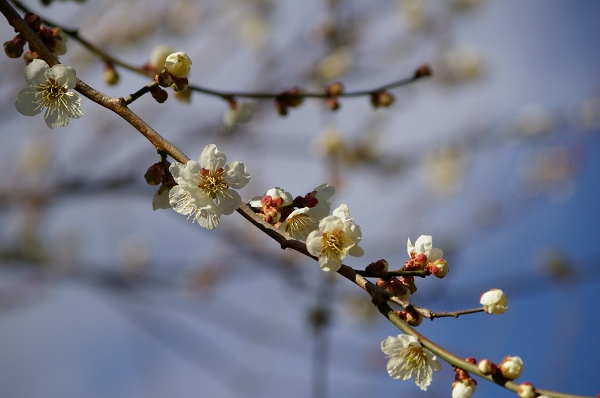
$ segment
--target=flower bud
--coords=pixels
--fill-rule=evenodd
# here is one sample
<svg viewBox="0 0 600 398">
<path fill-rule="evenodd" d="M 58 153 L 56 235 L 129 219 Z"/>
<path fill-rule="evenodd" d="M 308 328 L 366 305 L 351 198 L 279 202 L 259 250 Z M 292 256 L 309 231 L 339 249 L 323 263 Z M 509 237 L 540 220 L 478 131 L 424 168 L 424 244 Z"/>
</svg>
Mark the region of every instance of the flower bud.
<svg viewBox="0 0 600 398">
<path fill-rule="evenodd" d="M 303 102 L 304 100 L 304 96 L 303 98 L 304 91 L 300 89 L 297 87 L 291 87 L 287 92 L 288 96 L 287 98 L 287 102 L 290 107 L 296 107 L 300 106 Z"/>
<path fill-rule="evenodd" d="M 518 393 L 519 398 L 534 398 L 537 396 L 535 387 L 534 387 L 532 383 L 528 382 L 524 382 L 519 385 L 519 386 L 517 390 L 517 395 Z"/>
<path fill-rule="evenodd" d="M 17 43 L 13 38 L 13 40 L 5 42 L 4 45 L 4 50 L 6 55 L 10 58 L 18 58 L 22 56 L 24 49 L 23 50 L 24 45 Z"/>
<path fill-rule="evenodd" d="M 484 359 L 480 361 L 478 365 L 478 369 L 485 375 L 490 375 L 495 374 L 497 370 L 497 366 L 491 361 L 487 359 Z"/>
<path fill-rule="evenodd" d="M 343 94 L 344 92 L 344 87 L 342 83 L 340 82 L 335 82 L 327 87 L 326 90 L 326 94 L 329 96 L 338 96 Z"/>
<path fill-rule="evenodd" d="M 483 294 L 480 299 L 480 304 L 483 305 L 485 311 L 489 314 L 502 314 L 508 309 L 507 304 L 508 303 L 507 296 L 499 289 L 493 288 Z"/>
<path fill-rule="evenodd" d="M 381 107 L 388 107 L 393 104 L 394 100 L 394 98 L 392 94 L 384 90 L 380 91 L 378 91 L 371 94 L 371 101 L 372 105 L 376 108 Z"/>
<path fill-rule="evenodd" d="M 40 16 L 30 12 L 27 12 L 23 18 L 26 23 L 34 32 L 38 32 L 40 30 L 42 21 Z"/>
<path fill-rule="evenodd" d="M 414 277 L 412 276 L 401 276 L 399 279 L 409 290 L 411 294 L 414 294 L 417 290 L 417 288 L 414 281 Z"/>
<path fill-rule="evenodd" d="M 165 71 L 166 72 L 162 72 L 155 75 L 154 79 L 157 84 L 162 87 L 168 87 L 172 85 L 173 83 L 173 79 L 169 73 Z"/>
<path fill-rule="evenodd" d="M 523 368 L 523 362 L 521 358 L 517 356 L 512 357 L 506 356 L 503 360 L 498 366 L 498 371 L 507 379 L 512 380 L 517 379 L 521 375 Z"/>
<path fill-rule="evenodd" d="M 419 326 L 422 322 L 423 320 L 423 316 L 411 306 L 406 309 L 407 310 L 401 311 L 399 312 L 402 314 L 398 314 L 401 318 L 405 320 L 409 325 L 415 327 Z"/>
<path fill-rule="evenodd" d="M 387 289 L 390 294 L 405 300 L 407 300 L 410 296 L 411 295 L 409 290 L 401 281 L 394 277 L 390 281 Z"/>
<path fill-rule="evenodd" d="M 34 59 L 38 59 L 40 58 L 38 54 L 38 53 L 32 51 L 28 51 L 24 54 L 24 58 L 26 65 L 27 65 L 33 61 Z"/>
<path fill-rule="evenodd" d="M 390 283 L 390 281 L 387 281 L 381 278 L 380 278 L 376 281 L 376 285 L 381 288 L 383 289 L 387 289 Z"/>
<path fill-rule="evenodd" d="M 423 64 L 425 65 L 422 65 L 416 70 L 415 75 L 415 79 L 422 78 L 420 77 L 430 76 L 432 75 L 432 71 L 428 64 Z"/>
<path fill-rule="evenodd" d="M 280 116 L 286 116 L 288 113 L 288 105 L 287 101 L 283 98 L 282 97 L 279 97 L 275 98 L 275 107 Z"/>
<path fill-rule="evenodd" d="M 168 98 L 168 94 L 165 90 L 160 87 L 156 86 L 149 90 L 153 98 L 159 103 L 164 103 Z"/>
<path fill-rule="evenodd" d="M 162 181 L 165 174 L 164 167 L 162 163 L 158 162 L 149 167 L 147 171 L 144 176 L 146 182 L 150 185 L 159 185 Z"/>
<path fill-rule="evenodd" d="M 476 389 L 476 382 L 471 378 L 467 378 L 467 379 L 456 381 L 452 383 L 452 398 L 470 398 Z"/>
<path fill-rule="evenodd" d="M 326 99 L 326 104 L 329 109 L 333 111 L 337 110 L 340 108 L 340 104 L 339 103 L 335 97 L 330 97 Z"/>
<path fill-rule="evenodd" d="M 365 270 L 371 273 L 371 274 L 375 276 L 379 276 L 384 274 L 387 273 L 388 269 L 388 263 L 386 260 L 382 259 L 368 265 Z"/>
<path fill-rule="evenodd" d="M 109 85 L 116 85 L 119 81 L 119 76 L 117 72 L 112 65 L 108 64 L 105 65 L 104 78 L 104 82 Z"/>
<path fill-rule="evenodd" d="M 431 273 L 432 274 L 438 278 L 442 278 L 447 275 L 447 274 L 449 270 L 447 262 L 443 258 L 439 258 L 432 263 L 428 264 L 427 268 Z"/>
<path fill-rule="evenodd" d="M 192 62 L 188 55 L 184 52 L 176 52 L 169 55 L 166 59 L 165 63 L 165 67 L 169 73 L 173 76 L 177 78 L 183 78 L 187 76 L 191 68 Z"/>
</svg>

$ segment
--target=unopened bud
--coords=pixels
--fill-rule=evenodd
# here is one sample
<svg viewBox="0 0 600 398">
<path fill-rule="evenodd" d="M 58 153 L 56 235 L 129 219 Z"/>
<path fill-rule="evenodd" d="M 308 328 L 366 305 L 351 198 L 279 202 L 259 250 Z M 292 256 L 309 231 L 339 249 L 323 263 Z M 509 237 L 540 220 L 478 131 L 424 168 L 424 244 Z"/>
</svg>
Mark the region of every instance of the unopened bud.
<svg viewBox="0 0 600 398">
<path fill-rule="evenodd" d="M 383 289 L 387 289 L 390 283 L 390 281 L 385 280 L 381 278 L 380 278 L 376 281 L 376 285 L 381 288 Z"/>
<path fill-rule="evenodd" d="M 497 365 L 495 364 L 491 361 L 487 359 L 484 359 L 480 361 L 478 365 L 478 369 L 485 375 L 491 375 L 496 373 L 497 369 Z"/>
<path fill-rule="evenodd" d="M 108 64 L 105 65 L 104 78 L 104 82 L 109 85 L 116 85 L 119 81 L 119 76 L 117 72 L 112 65 Z"/>
<path fill-rule="evenodd" d="M 13 40 L 4 43 L 4 50 L 6 55 L 10 58 L 18 58 L 22 56 L 24 50 L 23 49 L 23 45 L 20 45 Z"/>
<path fill-rule="evenodd" d="M 517 356 L 512 357 L 506 356 L 503 360 L 498 366 L 498 370 L 506 379 L 513 380 L 517 379 L 520 376 L 523 369 L 523 362 L 521 358 Z"/>
<path fill-rule="evenodd" d="M 467 357 L 469 358 L 465 358 L 465 361 L 471 364 L 477 364 L 477 360 L 476 359 L 472 357 Z"/>
<path fill-rule="evenodd" d="M 528 382 L 524 382 L 519 385 L 519 386 L 517 390 L 517 393 L 520 398 L 534 398 L 537 396 L 535 387 L 534 387 L 532 383 Z"/>
<path fill-rule="evenodd" d="M 287 102 L 283 99 L 279 97 L 278 97 L 276 98 L 275 99 L 275 108 L 278 113 L 282 116 L 286 116 L 288 113 L 288 106 Z"/>
<path fill-rule="evenodd" d="M 432 71 L 428 64 L 423 64 L 425 65 L 422 65 L 416 70 L 415 75 L 415 79 L 422 78 L 420 77 L 430 76 L 432 75 Z"/>
<path fill-rule="evenodd" d="M 164 103 L 168 98 L 168 93 L 163 89 L 161 87 L 155 86 L 150 91 L 151 94 L 154 99 L 159 103 Z"/>
<path fill-rule="evenodd" d="M 376 108 L 381 107 L 388 107 L 392 105 L 394 101 L 394 98 L 392 94 L 384 90 L 382 91 L 378 91 L 371 94 L 371 101 L 372 105 Z"/>
<path fill-rule="evenodd" d="M 328 97 L 326 101 L 327 106 L 329 109 L 334 111 L 339 109 L 340 108 L 340 104 L 339 103 L 335 97 Z"/>
<path fill-rule="evenodd" d="M 407 310 L 402 311 L 403 315 L 400 317 L 403 319 L 411 326 L 415 327 L 419 326 L 422 322 L 423 320 L 423 316 L 411 306 L 406 309 Z"/>
<path fill-rule="evenodd" d="M 173 84 L 173 80 L 171 76 L 168 72 L 164 71 L 156 75 L 154 79 L 157 84 L 162 87 L 168 87 L 172 85 Z"/>
<path fill-rule="evenodd" d="M 427 264 L 427 268 L 431 274 L 432 274 L 438 278 L 442 278 L 446 276 L 449 270 L 449 268 L 447 262 L 443 258 L 439 258 L 432 263 Z"/>
<path fill-rule="evenodd" d="M 40 16 L 30 12 L 27 12 L 23 18 L 24 20 L 27 24 L 34 32 L 38 32 L 40 30 L 42 21 Z"/>
<path fill-rule="evenodd" d="M 392 278 L 389 283 L 388 288 L 387 288 L 389 293 L 402 299 L 407 300 L 410 296 L 411 295 L 409 290 L 401 281 L 396 278 Z"/>
<path fill-rule="evenodd" d="M 27 65 L 33 61 L 35 59 L 36 59 L 40 58 L 38 54 L 35 52 L 31 51 L 27 51 L 23 56 L 26 64 Z"/>
<path fill-rule="evenodd" d="M 417 287 L 414 281 L 414 277 L 412 276 L 401 276 L 399 279 L 409 290 L 411 294 L 413 294 L 417 291 Z"/>
<path fill-rule="evenodd" d="M 373 275 L 376 276 L 380 276 L 388 272 L 388 264 L 386 260 L 382 259 L 368 265 L 365 270 L 369 272 Z"/>
<path fill-rule="evenodd" d="M 476 381 L 471 378 L 465 378 L 467 379 L 458 380 L 452 383 L 452 398 L 470 398 L 475 391 L 477 385 Z"/>
<path fill-rule="evenodd" d="M 290 107 L 297 107 L 299 106 L 303 103 L 304 99 L 304 91 L 297 87 L 293 87 L 287 91 L 287 102 Z"/>
<path fill-rule="evenodd" d="M 335 82 L 327 87 L 326 90 L 326 94 L 329 96 L 338 96 L 343 94 L 344 92 L 344 87 L 342 83 L 340 82 Z"/>
<path fill-rule="evenodd" d="M 188 55 L 184 52 L 176 52 L 171 54 L 166 58 L 165 63 L 165 67 L 169 73 L 173 76 L 177 78 L 183 78 L 187 76 L 191 68 L 192 62 Z"/>
<path fill-rule="evenodd" d="M 150 185 L 157 185 L 161 184 L 163 179 L 164 174 L 164 166 L 159 162 L 150 166 L 144 176 L 146 182 Z"/>
</svg>

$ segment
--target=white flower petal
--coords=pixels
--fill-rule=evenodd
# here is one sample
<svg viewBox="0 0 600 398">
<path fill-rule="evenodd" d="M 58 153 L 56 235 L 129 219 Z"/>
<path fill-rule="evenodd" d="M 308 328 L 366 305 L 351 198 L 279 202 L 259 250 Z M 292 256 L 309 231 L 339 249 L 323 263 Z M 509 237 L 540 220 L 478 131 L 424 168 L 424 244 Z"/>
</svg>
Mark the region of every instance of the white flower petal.
<svg viewBox="0 0 600 398">
<path fill-rule="evenodd" d="M 18 111 L 22 114 L 26 116 L 33 116 L 39 114 L 44 109 L 38 105 L 40 104 L 33 102 L 37 100 L 35 94 L 38 91 L 34 88 L 30 87 L 22 90 L 18 93 L 15 105 Z"/>
<path fill-rule="evenodd" d="M 224 167 L 225 177 L 230 187 L 236 189 L 241 189 L 248 183 L 250 179 L 250 175 L 246 171 L 246 166 L 241 162 L 235 161 L 228 164 Z"/>
<path fill-rule="evenodd" d="M 29 86 L 37 86 L 46 83 L 46 73 L 50 69 L 48 65 L 45 61 L 39 59 L 35 59 L 25 67 L 25 78 Z"/>
<path fill-rule="evenodd" d="M 231 214 L 240 207 L 241 202 L 241 198 L 239 194 L 234 190 L 228 189 L 223 197 L 217 196 L 216 201 L 216 205 L 223 214 L 227 215 Z"/>
<path fill-rule="evenodd" d="M 319 256 L 322 249 L 322 234 L 319 230 L 311 232 L 307 237 L 306 244 L 307 250 L 311 255 L 315 256 Z"/>
<path fill-rule="evenodd" d="M 67 89 L 73 89 L 76 85 L 76 74 L 75 70 L 71 67 L 65 65 L 59 64 L 52 67 L 48 72 L 46 76 L 60 82 L 61 85 L 67 84 Z"/>
<path fill-rule="evenodd" d="M 216 170 L 225 166 L 227 158 L 222 152 L 218 151 L 216 144 L 208 144 L 203 150 L 200 156 L 199 163 L 200 167 L 205 168 L 211 170 Z"/>
</svg>

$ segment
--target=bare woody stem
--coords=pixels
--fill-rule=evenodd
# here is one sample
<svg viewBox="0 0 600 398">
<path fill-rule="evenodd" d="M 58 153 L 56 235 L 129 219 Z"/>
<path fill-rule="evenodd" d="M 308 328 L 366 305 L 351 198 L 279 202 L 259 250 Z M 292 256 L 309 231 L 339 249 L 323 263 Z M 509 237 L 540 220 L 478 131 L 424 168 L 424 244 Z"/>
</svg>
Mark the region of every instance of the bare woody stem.
<svg viewBox="0 0 600 398">
<path fill-rule="evenodd" d="M 81 44 L 91 52 L 95 54 L 106 63 L 122 67 L 129 70 L 147 76 L 153 76 L 154 72 L 148 70 L 142 67 L 134 66 L 116 58 L 94 45 L 79 34 L 78 30 L 69 29 L 49 20 L 42 18 L 43 23 L 49 26 L 56 27 L 60 27 L 64 33 Z M 237 98 L 264 99 L 278 99 L 286 96 L 286 93 L 242 92 L 226 92 L 190 84 L 187 89 L 208 95 L 218 97 L 227 101 Z M 345 92 L 335 96 L 342 98 L 369 96 L 379 92 L 410 84 L 422 78 L 430 76 L 431 72 L 426 65 L 422 65 L 413 76 L 396 81 L 373 89 L 349 92 Z M 305 98 L 326 99 L 331 96 L 325 92 L 316 93 L 302 92 L 300 91 L 292 95 L 296 98 Z M 18 0 L 11 0 L 15 6 L 25 12 L 32 12 L 28 7 L 24 5 Z M 148 92 L 143 88 L 137 92 L 140 96 Z M 139 98 L 132 95 L 128 104 Z M 427 70 L 427 73 L 418 73 L 422 70 Z"/>
<path fill-rule="evenodd" d="M 363 289 L 370 295 L 374 304 L 386 318 L 403 332 L 417 338 L 423 346 L 452 365 L 516 392 L 518 385 L 513 382 L 502 380 L 481 374 L 476 366 L 463 360 L 427 339 L 403 321 L 386 302 L 391 301 L 404 307 L 411 306 L 427 317 L 441 317 L 445 313 L 436 314 L 428 310 L 418 308 L 406 301 L 393 296 L 376 286 L 350 267 L 342 265 L 338 273 Z M 91 100 L 119 115 L 149 140 L 161 154 L 166 153 L 179 162 L 186 163 L 189 159 L 186 155 L 155 131 L 128 108 L 125 99 L 110 97 L 94 89 L 78 79 L 76 89 L 80 93 Z M 0 11 L 6 18 L 11 26 L 25 37 L 35 51 L 50 65 L 56 65 L 58 61 L 6 0 L 0 0 Z M 282 249 L 290 248 L 316 260 L 318 259 L 309 253 L 304 242 L 293 239 L 283 234 L 269 224 L 260 219 L 247 204 L 243 203 L 237 211 L 252 224 L 278 242 Z M 541 390 L 537 390 L 539 393 L 557 398 L 585 398 L 580 396 Z M 462 313 L 479 312 L 476 310 L 467 310 Z M 445 314 L 460 314 L 460 312 Z"/>
</svg>

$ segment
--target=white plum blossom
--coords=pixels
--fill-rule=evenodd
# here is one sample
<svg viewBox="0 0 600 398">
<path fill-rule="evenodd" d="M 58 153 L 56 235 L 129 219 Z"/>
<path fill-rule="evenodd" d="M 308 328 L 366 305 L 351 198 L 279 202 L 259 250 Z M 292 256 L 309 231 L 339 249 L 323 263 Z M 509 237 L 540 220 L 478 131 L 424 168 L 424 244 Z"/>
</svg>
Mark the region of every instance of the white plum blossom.
<svg viewBox="0 0 600 398">
<path fill-rule="evenodd" d="M 258 104 L 251 102 L 240 102 L 236 104 L 235 109 L 229 108 L 225 113 L 223 117 L 223 122 L 225 127 L 229 128 L 236 126 L 234 125 L 248 123 L 252 118 L 254 114 L 259 108 Z"/>
<path fill-rule="evenodd" d="M 192 62 L 188 55 L 184 52 L 176 52 L 171 54 L 166 58 L 165 63 L 165 67 L 169 73 L 173 76 L 177 78 L 186 78 L 191 68 Z"/>
<path fill-rule="evenodd" d="M 476 389 L 476 383 L 473 379 L 469 378 L 465 380 L 454 381 L 452 389 L 452 398 L 470 398 Z"/>
<path fill-rule="evenodd" d="M 427 262 L 432 262 L 443 256 L 442 250 L 438 248 L 434 248 L 432 242 L 432 237 L 429 235 L 421 235 L 416 241 L 414 245 L 412 243 L 409 237 L 407 243 L 407 251 L 409 256 L 413 257 L 413 253 L 415 255 L 424 254 L 427 258 Z"/>
<path fill-rule="evenodd" d="M 173 47 L 166 45 L 159 45 L 152 50 L 150 58 L 149 65 L 156 73 L 160 73 L 164 69 L 167 57 L 171 54 L 175 52 L 175 50 Z"/>
<path fill-rule="evenodd" d="M 178 185 L 173 187 L 169 193 L 170 203 L 174 210 L 193 219 L 202 227 L 209 230 L 216 229 L 219 224 L 221 215 L 227 215 L 238 209 L 241 203 L 241 198 L 239 194 L 230 188 L 241 189 L 250 181 L 250 175 L 246 173 L 246 168 L 243 163 L 236 161 L 226 164 L 226 156 L 217 149 L 216 145 L 210 144 L 205 147 L 198 162 L 190 160 L 185 165 L 174 161 L 169 169 Z"/>
<path fill-rule="evenodd" d="M 514 380 L 520 377 L 523 369 L 523 362 L 521 358 L 517 356 L 512 357 L 507 355 L 503 360 L 498 366 L 498 371 L 506 378 L 510 380 Z"/>
<path fill-rule="evenodd" d="M 387 366 L 388 373 L 392 378 L 400 380 L 407 380 L 414 376 L 415 382 L 424 392 L 432 381 L 433 370 L 437 371 L 441 370 L 441 364 L 434 354 L 424 348 L 418 340 L 413 336 L 401 334 L 396 337 L 390 336 L 381 342 L 381 350 L 386 354 L 389 359 Z"/>
<path fill-rule="evenodd" d="M 365 253 L 358 245 L 362 237 L 362 233 L 360 228 L 349 216 L 347 204 L 343 204 L 333 211 L 333 215 L 323 218 L 319 223 L 318 230 L 312 231 L 308 236 L 306 240 L 307 251 L 311 254 L 318 257 L 319 264 L 322 270 L 328 272 L 335 272 L 339 270 L 342 264 L 342 260 L 348 255 L 359 257 Z"/>
<path fill-rule="evenodd" d="M 480 303 L 484 308 L 485 312 L 489 314 L 502 314 L 508 309 L 507 305 L 508 301 L 507 297 L 502 290 L 494 288 L 482 294 L 480 299 Z"/>
<path fill-rule="evenodd" d="M 329 215 L 331 203 L 328 201 L 335 192 L 335 187 L 331 186 L 327 183 L 317 186 L 312 192 L 310 192 L 304 197 L 305 207 L 294 210 L 282 223 L 279 227 L 279 230 L 288 234 L 296 239 L 305 241 L 310 233 L 318 228 L 320 220 L 321 220 Z"/>
<path fill-rule="evenodd" d="M 30 87 L 22 90 L 18 93 L 15 104 L 18 111 L 22 114 L 28 116 L 36 115 L 46 108 L 44 118 L 48 127 L 63 127 L 69 124 L 69 118 L 79 118 L 83 114 L 80 108 L 81 99 L 77 94 L 68 90 L 74 88 L 76 84 L 76 73 L 73 68 L 59 64 L 50 68 L 44 60 L 34 59 L 25 69 L 25 78 Z"/>
</svg>

